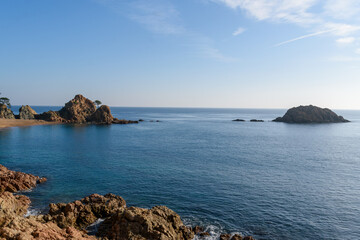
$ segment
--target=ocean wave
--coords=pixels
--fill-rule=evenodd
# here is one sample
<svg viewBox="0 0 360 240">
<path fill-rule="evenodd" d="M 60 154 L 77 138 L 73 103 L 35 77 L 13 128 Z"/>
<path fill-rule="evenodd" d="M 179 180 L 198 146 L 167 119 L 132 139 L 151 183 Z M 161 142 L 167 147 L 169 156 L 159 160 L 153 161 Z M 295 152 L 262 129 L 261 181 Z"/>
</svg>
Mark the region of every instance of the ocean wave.
<svg viewBox="0 0 360 240">
<path fill-rule="evenodd" d="M 40 214 L 40 210 L 36 209 L 30 209 L 30 207 L 27 211 L 27 212 L 24 216 L 24 217 L 35 216 Z"/>
</svg>

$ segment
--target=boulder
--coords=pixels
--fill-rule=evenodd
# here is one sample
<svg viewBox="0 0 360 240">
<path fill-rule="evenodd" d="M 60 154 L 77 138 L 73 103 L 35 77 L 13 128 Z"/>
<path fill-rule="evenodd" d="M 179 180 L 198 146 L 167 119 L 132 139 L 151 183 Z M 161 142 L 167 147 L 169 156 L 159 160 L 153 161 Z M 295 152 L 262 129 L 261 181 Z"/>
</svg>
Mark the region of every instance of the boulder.
<svg viewBox="0 0 360 240">
<path fill-rule="evenodd" d="M 96 107 L 94 103 L 90 100 L 79 94 L 74 97 L 75 98 L 71 100 L 67 103 L 65 105 L 59 112 L 60 117 L 66 120 L 67 122 L 72 123 L 86 123 L 89 118 L 95 113 L 96 109 Z"/>
<path fill-rule="evenodd" d="M 100 218 L 106 218 L 114 214 L 119 211 L 123 211 L 126 205 L 125 200 L 119 196 L 112 194 L 107 194 L 103 196 L 97 194 L 93 194 L 89 196 L 84 198 L 79 201 L 75 201 L 71 203 L 67 203 L 50 204 L 49 207 L 50 209 L 48 214 L 43 218 L 47 221 L 55 222 L 59 227 L 63 228 L 70 227 L 74 227 L 80 229 L 84 229 L 88 226 L 93 223 Z"/>
<path fill-rule="evenodd" d="M 27 190 L 32 188 L 34 187 L 39 183 L 45 182 L 47 178 L 42 178 L 33 175 L 20 172 L 12 171 L 1 165 L 0 166 L 0 193 L 7 191 L 12 193 L 23 190 Z"/>
<path fill-rule="evenodd" d="M 9 192 L 3 192 L 0 196 L 0 239 L 28 239 L 51 240 L 55 240 L 60 239 L 64 240 L 69 239 L 77 240 L 84 239 L 91 239 L 95 240 L 96 238 L 92 236 L 88 236 L 84 231 L 80 231 L 73 228 L 62 229 L 52 222 L 46 223 L 43 221 L 42 216 L 35 216 L 25 217 L 24 215 L 27 211 L 30 204 L 30 200 L 28 197 L 21 195 L 14 195 Z"/>
<path fill-rule="evenodd" d="M 231 240 L 242 240 L 243 239 L 241 235 L 239 234 L 234 234 L 231 238 Z"/>
<path fill-rule="evenodd" d="M 296 107 L 289 109 L 283 117 L 279 117 L 272 121 L 274 121 L 274 122 L 297 123 L 337 123 L 350 122 L 341 116 L 339 116 L 328 108 L 322 108 L 310 105 L 308 106 L 302 106 Z"/>
<path fill-rule="evenodd" d="M 54 111 L 47 111 L 49 112 L 45 112 L 41 114 L 35 115 L 35 118 L 41 120 L 55 122 L 66 122 L 66 120 L 61 117 L 58 112 Z"/>
<path fill-rule="evenodd" d="M 220 240 L 230 240 L 231 235 L 229 234 L 221 234 L 220 236 Z"/>
<path fill-rule="evenodd" d="M 15 117 L 12 111 L 4 104 L 0 104 L 0 118 L 11 119 L 15 119 Z"/>
<path fill-rule="evenodd" d="M 143 240 L 155 240 L 159 239 L 166 240 L 190 240 L 194 238 L 194 234 L 189 227 L 186 227 L 183 223 L 179 215 L 165 206 L 157 206 L 150 209 L 145 209 L 134 207 L 126 208 L 123 212 L 119 211 L 114 215 L 104 221 L 100 226 L 97 235 L 104 239 L 109 239 L 126 240 L 130 239 Z"/>
<path fill-rule="evenodd" d="M 109 107 L 105 105 L 101 105 L 98 109 L 97 108 L 94 114 L 92 114 L 88 120 L 88 121 L 93 122 L 99 124 L 110 124 L 113 122 L 114 118 L 111 113 L 111 111 Z"/>
<path fill-rule="evenodd" d="M 37 115 L 37 113 L 28 105 L 24 106 L 24 105 L 20 107 L 19 112 L 19 118 L 22 119 L 35 119 L 35 115 Z"/>
</svg>

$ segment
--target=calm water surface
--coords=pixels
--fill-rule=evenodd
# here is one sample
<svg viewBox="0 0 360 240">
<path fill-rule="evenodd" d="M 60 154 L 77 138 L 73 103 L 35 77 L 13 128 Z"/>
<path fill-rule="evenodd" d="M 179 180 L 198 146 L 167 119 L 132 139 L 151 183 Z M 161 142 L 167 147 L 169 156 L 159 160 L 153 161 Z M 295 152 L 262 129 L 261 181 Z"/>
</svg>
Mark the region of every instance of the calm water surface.
<svg viewBox="0 0 360 240">
<path fill-rule="evenodd" d="M 125 198 L 129 206 L 150 207 L 157 205 L 166 205 L 180 214 L 188 225 L 200 224 L 206 226 L 215 240 L 220 232 L 237 232 L 254 235 L 257 239 L 360 239 L 360 111 L 336 111 L 353 122 L 344 124 L 300 125 L 266 122 L 284 114 L 286 110 L 222 109 L 119 108 L 111 108 L 115 117 L 136 120 L 141 118 L 147 121 L 137 125 L 87 126 L 56 125 L 6 129 L 0 131 L 0 162 L 9 168 L 47 177 L 49 181 L 26 194 L 32 198 L 32 209 L 46 210 L 48 203 L 72 201 L 93 193 L 105 194 L 111 192 L 120 195 Z M 265 119 L 265 123 L 231 122 L 234 118 L 253 119 Z M 34 107 L 35 111 L 57 110 L 57 107 Z M 148 120 L 162 120 L 158 124 Z"/>
</svg>

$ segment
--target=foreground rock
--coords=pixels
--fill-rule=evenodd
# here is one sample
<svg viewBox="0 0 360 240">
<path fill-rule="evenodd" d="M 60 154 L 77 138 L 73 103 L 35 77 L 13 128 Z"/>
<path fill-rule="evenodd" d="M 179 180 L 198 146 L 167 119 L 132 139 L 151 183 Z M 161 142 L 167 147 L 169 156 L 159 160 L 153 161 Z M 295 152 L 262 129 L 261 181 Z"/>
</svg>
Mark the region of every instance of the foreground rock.
<svg viewBox="0 0 360 240">
<path fill-rule="evenodd" d="M 36 114 L 37 115 L 36 111 L 35 111 L 28 105 L 24 106 L 24 105 L 20 107 L 19 112 L 19 118 L 22 119 L 35 119 Z"/>
<path fill-rule="evenodd" d="M 123 212 L 120 211 L 111 217 L 105 220 L 100 226 L 98 236 L 105 239 L 127 239 L 146 240 L 150 239 L 154 240 L 159 239 L 190 240 L 194 238 L 194 234 L 192 230 L 184 225 L 179 215 L 165 206 L 157 206 L 150 209 L 145 209 L 134 207 L 126 208 Z"/>
<path fill-rule="evenodd" d="M 4 104 L 0 104 L 0 118 L 9 119 L 15 119 L 15 117 L 12 111 Z"/>
<path fill-rule="evenodd" d="M 25 217 L 31 200 L 28 197 L 20 195 L 14 195 L 13 192 L 28 189 L 46 180 L 35 175 L 12 171 L 1 165 L 0 166 L 1 189 L 0 196 L 0 240 L 11 239 L 38 239 L 45 240 L 70 239 L 75 240 L 86 239 L 131 240 L 192 240 L 196 234 L 205 237 L 211 234 L 203 232 L 203 228 L 198 226 L 193 229 L 184 225 L 179 215 L 170 209 L 164 206 L 156 206 L 150 209 L 146 209 L 135 207 L 126 207 L 126 203 L 124 199 L 113 194 L 107 194 L 103 196 L 98 194 L 93 194 L 80 200 L 69 203 L 50 204 L 49 214 L 43 215 L 31 216 Z M 86 229 L 100 219 L 104 220 L 98 227 L 97 237 L 88 235 Z M 235 235 L 230 239 L 235 240 L 242 238 L 238 238 Z"/>
<path fill-rule="evenodd" d="M 41 216 L 33 216 L 27 217 L 23 216 L 27 213 L 30 204 L 30 200 L 28 197 L 21 195 L 14 195 L 13 192 L 29 189 L 46 180 L 45 178 L 41 178 L 33 175 L 9 170 L 5 166 L 0 165 L 0 212 L 0 240 L 11 239 L 25 239 L 23 240 L 34 239 L 46 240 L 48 239 L 53 240 L 62 239 L 60 240 L 72 239 L 76 240 L 85 239 L 96 239 L 95 237 L 89 236 L 84 232 L 73 228 L 62 229 L 55 224 L 50 222 L 46 223 Z"/>
<path fill-rule="evenodd" d="M 81 200 L 66 204 L 67 203 L 50 204 L 49 207 L 50 207 L 49 214 L 43 218 L 47 221 L 51 221 L 55 223 L 62 228 L 71 227 L 75 227 L 79 229 L 84 229 L 91 224 L 95 222 L 98 218 L 104 219 L 111 216 L 119 211 L 121 212 L 125 209 L 126 203 L 124 199 L 119 196 L 112 194 L 107 194 L 104 196 L 96 194 L 93 194 Z"/>
<path fill-rule="evenodd" d="M 293 123 L 340 123 L 349 122 L 349 121 L 338 115 L 329 109 L 325 108 L 321 108 L 314 106 L 311 105 L 307 106 L 302 106 L 296 107 L 289 109 L 283 117 L 279 117 L 272 121 L 278 122 Z"/>
<path fill-rule="evenodd" d="M 13 171 L 8 169 L 2 165 L 0 165 L 0 193 L 2 193 L 6 191 L 12 193 L 23 190 L 27 190 L 33 188 L 39 183 L 45 182 L 47 178 L 42 178 L 33 175 L 20 172 Z"/>
</svg>

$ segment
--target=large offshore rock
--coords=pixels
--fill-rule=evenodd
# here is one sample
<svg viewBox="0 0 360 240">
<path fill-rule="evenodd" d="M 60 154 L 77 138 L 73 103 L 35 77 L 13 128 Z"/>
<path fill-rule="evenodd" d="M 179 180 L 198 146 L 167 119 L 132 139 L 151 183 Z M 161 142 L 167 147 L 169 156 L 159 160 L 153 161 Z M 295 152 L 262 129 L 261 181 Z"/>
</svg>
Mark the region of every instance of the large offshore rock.
<svg viewBox="0 0 360 240">
<path fill-rule="evenodd" d="M 65 105 L 59 112 L 60 117 L 66 120 L 67 122 L 72 123 L 86 123 L 89 118 L 95 113 L 96 109 L 96 107 L 94 103 L 90 100 L 79 94 L 74 97 L 75 98 L 71 100 L 67 103 Z"/>
<path fill-rule="evenodd" d="M 35 111 L 28 105 L 24 106 L 24 105 L 20 107 L 19 112 L 19 118 L 22 119 L 35 119 L 36 114 L 37 115 L 36 111 Z"/>
<path fill-rule="evenodd" d="M 15 119 L 15 117 L 13 113 L 6 105 L 2 104 L 0 104 L 0 118 L 11 119 Z"/>
<path fill-rule="evenodd" d="M 308 105 L 310 106 L 302 106 L 296 107 L 289 109 L 283 117 L 279 117 L 272 121 L 278 122 L 293 123 L 338 123 L 349 122 L 349 121 L 338 115 L 329 109 L 325 108 L 315 107 L 317 106 Z"/>
</svg>

